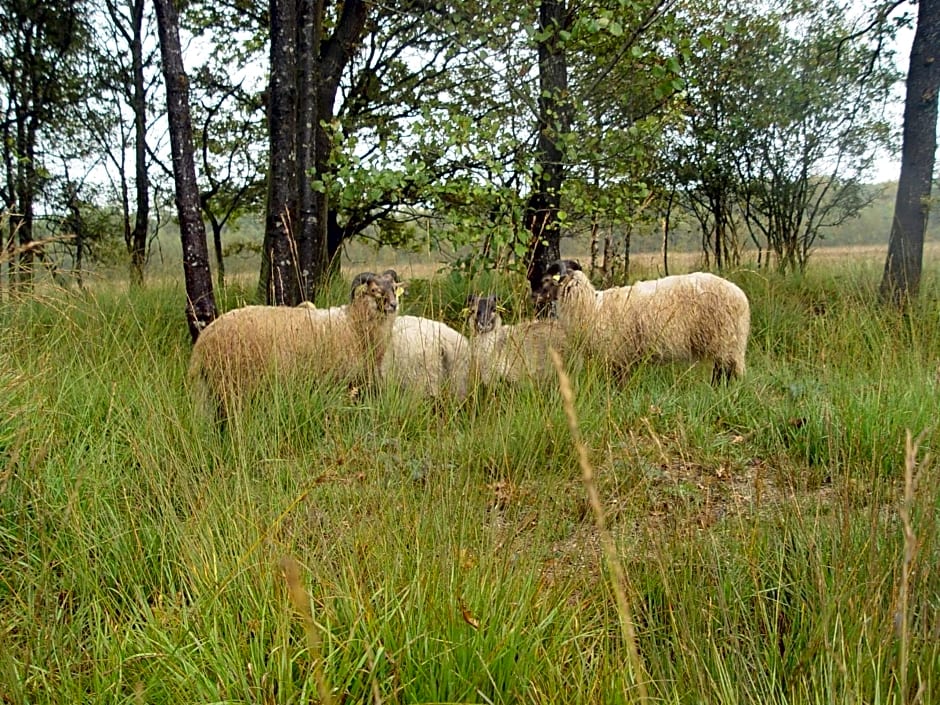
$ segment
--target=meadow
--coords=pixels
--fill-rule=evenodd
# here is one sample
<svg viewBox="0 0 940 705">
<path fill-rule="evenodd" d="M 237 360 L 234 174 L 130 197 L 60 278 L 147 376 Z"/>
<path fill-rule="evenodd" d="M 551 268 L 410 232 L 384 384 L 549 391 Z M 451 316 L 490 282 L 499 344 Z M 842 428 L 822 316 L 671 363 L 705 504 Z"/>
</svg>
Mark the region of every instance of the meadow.
<svg viewBox="0 0 940 705">
<path fill-rule="evenodd" d="M 346 390 L 285 384 L 220 430 L 193 411 L 184 376 L 189 350 L 181 282 L 166 281 L 132 292 L 105 281 L 82 293 L 46 289 L 0 301 L 0 658 L 0 703 L 722 703 L 940 703 L 940 548 L 937 541 L 940 350 L 938 271 L 927 271 L 920 301 L 905 314 L 876 305 L 880 262 L 832 256 L 797 277 L 743 270 L 726 273 L 752 300 L 752 331 L 745 379 L 713 388 L 705 365 L 644 365 L 618 385 L 595 363 L 572 368 L 570 400 L 557 385 L 476 390 L 465 402 L 433 402 L 390 390 L 350 397 Z M 414 277 L 403 310 L 456 322 L 467 292 L 482 287 L 504 293 L 513 318 L 526 315 L 520 281 L 501 276 L 470 282 L 455 274 Z M 232 287 L 219 297 L 224 309 L 244 301 L 251 289 Z M 346 284 L 338 281 L 321 303 L 343 301 Z"/>
</svg>

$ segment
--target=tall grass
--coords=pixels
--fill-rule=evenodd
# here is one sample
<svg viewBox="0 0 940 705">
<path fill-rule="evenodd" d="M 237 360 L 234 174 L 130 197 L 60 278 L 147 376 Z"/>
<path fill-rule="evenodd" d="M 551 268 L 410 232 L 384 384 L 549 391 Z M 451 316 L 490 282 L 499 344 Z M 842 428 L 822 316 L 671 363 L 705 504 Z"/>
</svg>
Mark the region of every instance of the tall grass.
<svg viewBox="0 0 940 705">
<path fill-rule="evenodd" d="M 0 699 L 4 702 L 223 702 L 736 703 L 928 703 L 940 701 L 940 577 L 937 570 L 937 397 L 939 350 L 937 291 L 931 278 L 917 309 L 903 315 L 876 307 L 872 272 L 835 266 L 797 280 L 744 272 L 733 276 L 752 298 L 753 330 L 746 379 L 725 388 L 711 388 L 704 366 L 644 366 L 619 385 L 593 364 L 572 368 L 573 411 L 630 602 L 632 633 L 623 630 L 613 574 L 608 570 L 559 389 L 481 389 L 463 404 L 433 403 L 388 390 L 351 400 L 343 389 L 279 387 L 221 432 L 192 411 L 184 380 L 188 350 L 179 286 L 126 294 L 116 288 L 84 296 L 54 292 L 0 304 L 0 543 Z M 408 311 L 456 319 L 471 284 L 444 277 L 411 286 Z M 521 313 L 523 299 L 512 281 L 485 281 Z M 343 299 L 340 285 L 322 303 Z M 904 445 L 908 429 L 920 443 Z"/>
</svg>

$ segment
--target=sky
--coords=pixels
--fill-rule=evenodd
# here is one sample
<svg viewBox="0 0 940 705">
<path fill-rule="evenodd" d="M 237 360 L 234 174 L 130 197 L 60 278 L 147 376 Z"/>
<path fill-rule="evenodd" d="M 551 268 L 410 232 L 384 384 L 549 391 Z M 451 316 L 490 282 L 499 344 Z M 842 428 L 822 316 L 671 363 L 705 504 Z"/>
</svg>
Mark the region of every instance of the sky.
<svg viewBox="0 0 940 705">
<path fill-rule="evenodd" d="M 877 183 L 888 181 L 896 181 L 899 175 L 900 167 L 900 149 L 892 154 L 881 154 L 877 160 L 871 178 Z M 898 70 L 906 77 L 914 31 L 913 27 L 900 29 L 895 40 L 896 59 Z M 905 90 L 905 82 L 902 78 L 895 87 L 895 99 L 890 111 L 893 123 L 897 126 L 899 133 L 902 125 Z M 899 11 L 911 11 L 910 6 L 904 5 Z"/>
</svg>

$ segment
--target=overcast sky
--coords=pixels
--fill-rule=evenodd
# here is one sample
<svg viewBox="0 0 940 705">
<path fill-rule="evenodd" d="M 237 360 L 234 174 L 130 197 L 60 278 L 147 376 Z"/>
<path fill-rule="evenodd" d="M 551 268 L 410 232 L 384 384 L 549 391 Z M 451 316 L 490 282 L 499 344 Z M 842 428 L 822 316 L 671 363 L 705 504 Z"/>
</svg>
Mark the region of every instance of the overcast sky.
<svg viewBox="0 0 940 705">
<path fill-rule="evenodd" d="M 876 163 L 872 177 L 876 182 L 893 181 L 898 179 L 900 167 L 900 151 L 894 154 L 883 154 Z M 898 32 L 895 46 L 897 64 L 902 76 L 906 76 L 909 62 L 911 46 L 914 32 L 913 28 L 905 28 Z M 895 102 L 891 113 L 899 131 L 902 123 L 905 88 L 905 82 L 901 79 L 895 88 Z M 917 11 L 905 5 L 901 10 L 912 11 Z"/>
</svg>

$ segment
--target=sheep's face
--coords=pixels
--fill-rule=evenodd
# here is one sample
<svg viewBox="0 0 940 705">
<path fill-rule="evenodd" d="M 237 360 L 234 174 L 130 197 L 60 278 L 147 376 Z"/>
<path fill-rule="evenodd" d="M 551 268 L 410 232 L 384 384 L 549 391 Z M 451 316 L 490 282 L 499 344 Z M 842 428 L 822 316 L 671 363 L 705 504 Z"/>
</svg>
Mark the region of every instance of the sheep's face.
<svg viewBox="0 0 940 705">
<path fill-rule="evenodd" d="M 552 263 L 546 270 L 539 287 L 532 292 L 532 301 L 537 312 L 541 312 L 551 308 L 558 298 L 563 285 L 575 271 L 582 271 L 580 264 L 575 260 L 558 260 Z"/>
<path fill-rule="evenodd" d="M 502 309 L 498 296 L 482 296 L 472 295 L 467 299 L 466 317 L 470 321 L 472 332 L 476 334 L 484 334 L 493 330 L 501 324 L 501 315 Z"/>
<path fill-rule="evenodd" d="M 557 300 L 560 287 L 561 279 L 559 275 L 550 275 L 546 274 L 542 279 L 540 286 L 532 292 L 531 297 L 534 308 L 538 312 L 546 310 Z"/>
<path fill-rule="evenodd" d="M 396 313 L 398 306 L 398 298 L 403 286 L 388 274 L 377 275 L 370 273 L 362 273 L 355 278 L 351 297 L 354 302 L 358 300 L 366 300 L 370 310 L 380 314 L 388 316 Z"/>
</svg>

